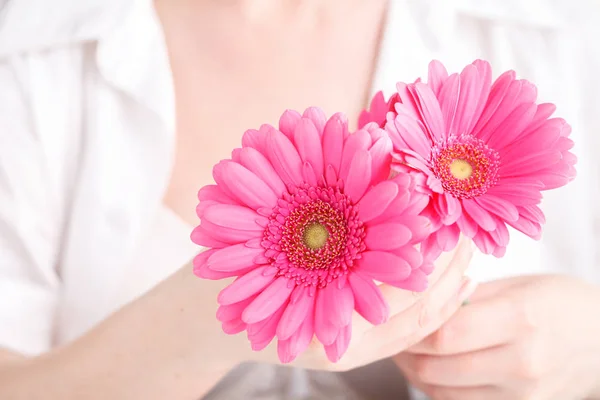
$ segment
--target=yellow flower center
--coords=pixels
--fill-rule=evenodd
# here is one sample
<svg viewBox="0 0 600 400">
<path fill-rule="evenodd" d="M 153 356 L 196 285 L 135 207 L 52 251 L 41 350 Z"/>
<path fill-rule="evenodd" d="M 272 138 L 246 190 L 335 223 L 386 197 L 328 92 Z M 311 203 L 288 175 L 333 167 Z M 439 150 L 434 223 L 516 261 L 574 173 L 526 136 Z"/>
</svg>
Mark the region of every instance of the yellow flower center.
<svg viewBox="0 0 600 400">
<path fill-rule="evenodd" d="M 450 164 L 449 168 L 452 175 L 457 179 L 462 180 L 467 179 L 471 177 L 473 173 L 473 168 L 471 164 L 467 161 L 463 159 L 454 159 Z"/>
<path fill-rule="evenodd" d="M 305 246 L 312 250 L 317 250 L 324 247 L 329 237 L 329 233 L 326 227 L 318 222 L 315 222 L 308 225 L 305 229 L 303 235 L 303 242 Z"/>
</svg>

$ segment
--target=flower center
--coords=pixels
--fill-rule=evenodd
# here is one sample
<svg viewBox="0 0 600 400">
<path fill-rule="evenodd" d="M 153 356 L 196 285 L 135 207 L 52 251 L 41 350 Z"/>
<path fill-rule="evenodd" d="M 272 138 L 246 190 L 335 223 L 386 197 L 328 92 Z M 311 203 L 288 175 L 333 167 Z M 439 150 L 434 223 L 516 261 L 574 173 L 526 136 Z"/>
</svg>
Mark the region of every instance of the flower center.
<svg viewBox="0 0 600 400">
<path fill-rule="evenodd" d="M 298 285 L 309 286 L 313 288 L 324 287 L 335 279 L 347 273 L 354 265 L 355 261 L 366 247 L 364 243 L 365 231 L 364 225 L 358 218 L 357 209 L 347 196 L 337 187 L 315 187 L 306 185 L 299 188 L 291 189 L 289 193 L 285 193 L 273 210 L 264 232 L 262 243 L 268 263 L 277 268 L 277 275 L 295 280 Z"/>
<path fill-rule="evenodd" d="M 432 169 L 435 175 L 440 180 L 444 190 L 459 198 L 473 198 L 486 193 L 488 189 L 496 184 L 498 179 L 499 155 L 495 150 L 491 149 L 482 141 L 469 135 L 462 135 L 458 137 L 453 136 L 435 145 L 432 152 Z"/>
<path fill-rule="evenodd" d="M 449 168 L 452 175 L 456 178 L 460 180 L 467 179 L 471 176 L 473 172 L 473 168 L 469 162 L 465 160 L 461 159 L 454 159 L 450 164 Z"/>
<path fill-rule="evenodd" d="M 326 227 L 318 222 L 315 222 L 310 224 L 305 228 L 303 236 L 303 242 L 305 246 L 312 250 L 317 250 L 323 247 L 329 237 L 329 233 Z"/>
</svg>

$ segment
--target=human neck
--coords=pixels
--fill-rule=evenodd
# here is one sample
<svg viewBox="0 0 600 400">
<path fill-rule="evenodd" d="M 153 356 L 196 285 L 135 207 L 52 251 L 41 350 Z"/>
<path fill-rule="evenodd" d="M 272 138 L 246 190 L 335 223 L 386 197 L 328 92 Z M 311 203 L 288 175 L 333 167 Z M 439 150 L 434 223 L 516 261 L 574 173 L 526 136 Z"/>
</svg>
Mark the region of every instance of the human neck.
<svg viewBox="0 0 600 400">
<path fill-rule="evenodd" d="M 249 22 L 259 22 L 269 20 L 273 18 L 285 18 L 292 15 L 298 18 L 302 18 L 302 16 L 312 16 L 322 14 L 328 14 L 343 7 L 352 7 L 365 0 L 258 0 L 228 0 L 224 1 L 214 0 L 154 0 L 156 4 L 160 3 L 161 7 L 175 7 L 181 9 L 185 9 L 189 12 L 200 12 L 202 11 L 220 9 L 235 13 L 240 17 Z"/>
</svg>

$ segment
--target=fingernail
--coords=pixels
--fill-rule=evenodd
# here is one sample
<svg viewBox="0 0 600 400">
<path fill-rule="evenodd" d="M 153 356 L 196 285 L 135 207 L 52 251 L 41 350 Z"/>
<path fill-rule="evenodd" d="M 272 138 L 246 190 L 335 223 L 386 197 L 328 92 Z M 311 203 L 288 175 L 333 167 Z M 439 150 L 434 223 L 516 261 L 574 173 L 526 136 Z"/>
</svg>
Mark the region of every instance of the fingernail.
<svg viewBox="0 0 600 400">
<path fill-rule="evenodd" d="M 475 290 L 478 284 L 477 282 L 468 277 L 465 277 L 460 289 L 459 290 L 457 297 L 458 302 L 462 304 L 465 303 Z"/>
</svg>

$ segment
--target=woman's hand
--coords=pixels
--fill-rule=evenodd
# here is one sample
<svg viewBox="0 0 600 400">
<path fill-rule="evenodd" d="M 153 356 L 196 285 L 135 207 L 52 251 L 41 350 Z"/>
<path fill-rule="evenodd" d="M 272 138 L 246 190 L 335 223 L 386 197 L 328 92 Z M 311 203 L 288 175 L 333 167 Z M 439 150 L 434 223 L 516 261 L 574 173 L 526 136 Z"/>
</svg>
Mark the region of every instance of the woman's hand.
<svg viewBox="0 0 600 400">
<path fill-rule="evenodd" d="M 275 342 L 262 352 L 253 352 L 244 334 L 229 336 L 223 333 L 215 315 L 217 295 L 226 282 L 201 280 L 193 275 L 191 266 L 186 266 L 145 294 L 128 304 L 74 342 L 35 358 L 17 358 L 13 361 L 12 356 L 0 354 L 0 398 L 23 399 L 37 398 L 68 399 L 177 399 L 198 398 L 208 391 L 217 381 L 237 364 L 247 361 L 278 363 Z M 453 255 L 447 254 L 439 260 L 433 286 L 421 296 L 385 285 L 381 287 L 390 304 L 392 316 L 386 324 L 374 327 L 355 315 L 354 332 L 349 350 L 338 364 L 328 362 L 322 345 L 316 342 L 296 361 L 296 365 L 311 369 L 346 370 L 388 357 L 407 348 L 438 328 L 459 306 L 468 295 L 470 286 L 464 282 L 463 274 L 473 253 L 466 241 Z"/>
<path fill-rule="evenodd" d="M 535 276 L 513 278 L 480 285 L 471 298 L 471 303 L 463 307 L 437 331 L 404 353 L 397 355 L 394 359 L 412 384 L 434 399 L 485 400 L 525 399 L 554 400 L 582 399 L 591 396 L 600 396 L 600 289 L 571 278 L 559 276 Z"/>
<path fill-rule="evenodd" d="M 313 369 L 340 371 L 348 370 L 390 357 L 418 342 L 436 329 L 454 313 L 475 288 L 471 281 L 463 276 L 471 259 L 473 252 L 469 241 L 464 239 L 454 253 L 446 253 L 437 260 L 435 270 L 431 277 L 431 287 L 421 295 L 398 289 L 385 284 L 380 287 L 390 306 L 390 319 L 382 325 L 373 326 L 354 312 L 352 339 L 347 353 L 335 364 L 327 360 L 323 347 L 316 339 L 306 352 L 300 356 L 292 365 Z M 273 342 L 265 351 L 251 355 L 251 359 L 258 361 L 277 363 L 276 347 Z"/>
</svg>

